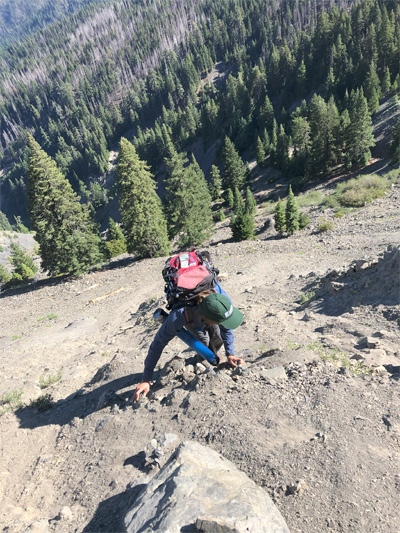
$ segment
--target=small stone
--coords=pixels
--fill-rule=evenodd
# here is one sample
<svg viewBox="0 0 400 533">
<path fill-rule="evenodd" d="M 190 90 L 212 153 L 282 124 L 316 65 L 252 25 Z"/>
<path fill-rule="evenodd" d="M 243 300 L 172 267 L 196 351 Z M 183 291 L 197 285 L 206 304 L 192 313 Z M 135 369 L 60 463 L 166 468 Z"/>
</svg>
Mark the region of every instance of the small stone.
<svg viewBox="0 0 400 533">
<path fill-rule="evenodd" d="M 360 345 L 370 349 L 378 348 L 379 342 L 378 340 L 373 338 L 374 337 L 364 337 L 360 339 L 359 343 Z"/>
<path fill-rule="evenodd" d="M 266 379 L 272 379 L 276 380 L 281 379 L 287 379 L 287 375 L 285 371 L 284 367 L 280 366 L 279 367 L 275 367 L 271 369 L 261 371 L 260 373 L 260 377 Z"/>
<path fill-rule="evenodd" d="M 203 364 L 199 362 L 199 363 L 196 364 L 196 373 L 198 374 L 203 373 L 206 369 L 206 368 Z"/>
<path fill-rule="evenodd" d="M 247 374 L 248 369 L 246 365 L 240 365 L 235 368 L 232 373 L 232 377 L 237 376 L 243 376 L 246 372 Z"/>
<path fill-rule="evenodd" d="M 292 495 L 297 494 L 299 495 L 304 491 L 308 489 L 308 487 L 305 481 L 303 480 L 299 480 L 293 485 L 288 485 L 287 488 L 287 493 Z"/>
<path fill-rule="evenodd" d="M 66 506 L 64 506 L 61 510 L 59 514 L 59 519 L 62 519 L 70 521 L 73 517 L 73 514 L 70 508 Z"/>
<path fill-rule="evenodd" d="M 366 358 L 362 355 L 357 353 L 352 356 L 351 357 L 350 359 L 358 361 L 364 361 L 365 359 Z"/>
</svg>

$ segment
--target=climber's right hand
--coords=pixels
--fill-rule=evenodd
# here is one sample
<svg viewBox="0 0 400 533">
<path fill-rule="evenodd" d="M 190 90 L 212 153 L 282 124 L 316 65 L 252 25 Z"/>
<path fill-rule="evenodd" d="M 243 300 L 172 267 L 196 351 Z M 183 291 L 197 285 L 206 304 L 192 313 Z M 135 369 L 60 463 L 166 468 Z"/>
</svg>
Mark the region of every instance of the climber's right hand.
<svg viewBox="0 0 400 533">
<path fill-rule="evenodd" d="M 134 395 L 132 399 L 134 403 L 138 401 L 139 400 L 141 395 L 143 395 L 143 397 L 146 397 L 150 390 L 150 382 L 145 381 L 141 383 L 136 387 Z"/>
</svg>

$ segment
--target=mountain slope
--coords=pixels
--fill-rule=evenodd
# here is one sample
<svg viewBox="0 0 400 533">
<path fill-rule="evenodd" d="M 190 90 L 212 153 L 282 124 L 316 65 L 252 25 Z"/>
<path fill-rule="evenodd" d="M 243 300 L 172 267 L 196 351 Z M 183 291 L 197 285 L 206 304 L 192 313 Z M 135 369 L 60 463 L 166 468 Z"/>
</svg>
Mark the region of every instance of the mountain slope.
<svg viewBox="0 0 400 533">
<path fill-rule="evenodd" d="M 398 386 L 400 363 L 399 211 L 400 189 L 397 183 L 386 197 L 337 219 L 329 209 L 306 208 L 312 225 L 290 238 L 277 238 L 269 216 L 258 206 L 258 241 L 232 243 L 227 221 L 220 223 L 208 247 L 218 267 L 229 276 L 221 284 L 245 315 L 245 322 L 235 333 L 237 352 L 245 358 L 249 371 L 236 375 L 223 367 L 215 374 L 196 374 L 194 357 L 177 339 L 167 347 L 160 362 L 160 369 L 176 356 L 151 400 L 133 409 L 129 401 L 142 373 L 144 358 L 156 328 L 151 313 L 162 303 L 163 285 L 161 274 L 163 258 L 139 261 L 123 257 L 104 270 L 91 273 L 78 279 L 41 281 L 34 288 L 1 294 L 0 343 L 2 353 L 0 394 L 21 389 L 23 403 L 50 393 L 55 403 L 43 413 L 25 405 L 0 417 L 2 494 L 2 527 L 24 532 L 29 526 L 57 531 L 117 532 L 129 505 L 147 479 L 151 438 L 161 442 L 163 433 L 177 433 L 178 441 L 191 438 L 224 454 L 272 496 L 291 531 L 374 532 L 396 533 L 400 528 L 398 508 L 400 458 L 399 449 L 400 424 Z M 333 231 L 323 234 L 316 232 L 322 218 L 334 223 Z M 315 292 L 315 297 L 301 306 L 300 297 Z"/>
</svg>

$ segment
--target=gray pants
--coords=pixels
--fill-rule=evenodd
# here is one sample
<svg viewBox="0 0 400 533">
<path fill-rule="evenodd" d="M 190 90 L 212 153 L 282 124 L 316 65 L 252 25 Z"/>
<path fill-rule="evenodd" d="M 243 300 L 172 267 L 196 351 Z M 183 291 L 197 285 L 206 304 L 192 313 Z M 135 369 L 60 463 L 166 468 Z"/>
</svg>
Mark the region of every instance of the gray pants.
<svg viewBox="0 0 400 533">
<path fill-rule="evenodd" d="M 220 335 L 220 329 L 218 325 L 209 325 L 205 327 L 203 331 L 198 331 L 192 326 L 188 324 L 186 327 L 192 334 L 206 346 L 216 355 L 219 350 L 222 346 L 223 342 Z"/>
</svg>

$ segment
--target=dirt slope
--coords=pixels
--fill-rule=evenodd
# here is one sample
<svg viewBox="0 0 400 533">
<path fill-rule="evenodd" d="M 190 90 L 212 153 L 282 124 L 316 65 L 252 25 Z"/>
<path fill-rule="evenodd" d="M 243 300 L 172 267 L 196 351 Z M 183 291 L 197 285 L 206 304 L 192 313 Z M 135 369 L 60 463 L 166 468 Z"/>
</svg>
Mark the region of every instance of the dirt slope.
<svg viewBox="0 0 400 533">
<path fill-rule="evenodd" d="M 227 221 L 220 224 L 208 247 L 221 271 L 228 274 L 222 285 L 245 315 L 245 322 L 236 332 L 237 351 L 246 359 L 247 371 L 236 374 L 223 366 L 214 373 L 201 373 L 192 354 L 176 339 L 163 352 L 160 368 L 170 361 L 150 401 L 145 401 L 135 410 L 129 400 L 142 372 L 143 361 L 156 328 L 151 316 L 163 297 L 162 259 L 134 261 L 128 258 L 117 261 L 107 270 L 93 272 L 77 280 L 42 281 L 28 290 L 0 295 L 0 394 L 22 390 L 23 407 L 0 416 L 1 525 L 4 531 L 112 532 L 121 531 L 121 518 L 155 464 L 150 440 L 162 442 L 164 433 L 176 433 L 180 439 L 194 439 L 211 447 L 233 461 L 272 496 L 292 532 L 400 532 L 399 498 L 400 494 L 400 399 L 399 395 L 400 345 L 400 265 L 398 247 L 400 239 L 400 187 L 394 186 L 387 197 L 336 220 L 328 210 L 323 217 L 334 221 L 334 230 L 323 235 L 315 231 L 323 216 L 316 208 L 307 210 L 312 222 L 309 228 L 286 239 L 278 239 L 262 208 L 258 209 L 258 241 L 233 244 Z M 43 412 L 28 406 L 30 400 L 51 393 L 53 408 Z M 42 390 L 39 384 L 60 377 L 59 381 Z M 300 297 L 314 294 L 313 298 L 301 306 Z M 157 459 L 162 464 L 168 453 Z"/>
</svg>

